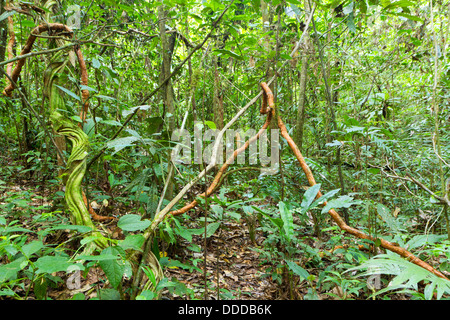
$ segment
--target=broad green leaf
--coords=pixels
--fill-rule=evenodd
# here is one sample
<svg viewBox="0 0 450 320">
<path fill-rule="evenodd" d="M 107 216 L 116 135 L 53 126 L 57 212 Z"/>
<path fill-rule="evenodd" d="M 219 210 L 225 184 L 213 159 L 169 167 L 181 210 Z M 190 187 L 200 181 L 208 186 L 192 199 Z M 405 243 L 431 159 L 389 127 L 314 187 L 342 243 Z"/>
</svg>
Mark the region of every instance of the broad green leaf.
<svg viewBox="0 0 450 320">
<path fill-rule="evenodd" d="M 80 85 L 80 89 L 82 90 L 86 90 L 90 92 L 95 92 L 96 94 L 97 90 L 94 88 L 90 87 L 86 85 Z"/>
<path fill-rule="evenodd" d="M 92 60 L 92 66 L 96 69 L 98 69 L 101 65 L 98 59 L 94 58 Z"/>
<path fill-rule="evenodd" d="M 24 256 L 21 256 L 21 257 L 15 260 L 10 263 L 4 265 L 0 265 L 0 283 L 3 283 L 8 281 L 17 277 L 17 273 L 28 265 L 28 262 Z"/>
<path fill-rule="evenodd" d="M 215 123 L 211 121 L 205 121 L 205 124 L 212 130 L 218 129 L 217 128 L 217 127 Z"/>
<path fill-rule="evenodd" d="M 44 300 L 46 296 L 47 290 L 48 285 L 45 277 L 38 277 L 33 283 L 33 291 L 35 295 L 37 300 Z"/>
<path fill-rule="evenodd" d="M 220 220 L 219 222 L 215 222 L 211 223 L 208 224 L 206 230 L 206 236 L 207 238 L 213 235 L 219 227 L 221 223 Z"/>
<path fill-rule="evenodd" d="M 100 123 L 114 126 L 121 126 L 123 125 L 119 122 L 115 120 L 101 120 Z"/>
<path fill-rule="evenodd" d="M 395 15 L 403 17 L 413 21 L 419 22 L 423 22 L 423 19 L 419 17 L 408 14 L 401 12 L 399 13 L 392 13 L 390 14 Z"/>
<path fill-rule="evenodd" d="M 278 205 L 280 210 L 280 214 L 283 221 L 283 227 L 287 240 L 289 241 L 293 238 L 294 230 L 293 220 L 293 216 L 292 212 L 288 209 L 284 202 L 280 201 Z"/>
<path fill-rule="evenodd" d="M 334 189 L 336 190 L 332 190 L 327 193 L 323 195 L 318 199 L 314 201 L 314 203 L 310 206 L 313 207 L 314 207 L 324 202 L 325 201 L 327 201 L 340 191 L 340 189 Z"/>
<path fill-rule="evenodd" d="M 122 216 L 119 220 L 117 224 L 117 226 L 123 230 L 124 231 L 140 231 L 145 229 L 152 223 L 148 220 L 141 221 L 141 216 L 134 214 L 127 214 L 129 215 Z"/>
<path fill-rule="evenodd" d="M 70 257 L 60 256 L 45 256 L 40 258 L 34 263 L 35 265 L 38 269 L 37 273 L 50 273 L 62 271 L 66 271 L 69 266 L 74 263 L 69 261 Z"/>
<path fill-rule="evenodd" d="M 37 252 L 42 248 L 44 247 L 44 245 L 41 241 L 37 240 L 35 240 L 23 246 L 22 247 L 22 251 L 24 255 L 28 258 L 30 258 L 31 255 Z"/>
<path fill-rule="evenodd" d="M 289 267 L 290 271 L 291 270 L 297 275 L 304 279 L 307 279 L 309 275 L 309 274 L 305 269 L 301 267 L 293 261 L 285 260 L 285 261 Z"/>
<path fill-rule="evenodd" d="M 121 282 L 124 273 L 125 267 L 121 259 L 113 258 L 115 259 L 110 259 L 100 260 L 99 263 L 100 266 L 105 273 L 113 288 L 117 289 Z M 108 247 L 102 251 L 101 255 L 118 255 L 120 254 L 119 250 L 115 247 Z"/>
<path fill-rule="evenodd" d="M 30 20 L 22 20 L 21 23 L 22 26 L 27 27 L 34 27 L 35 25 L 34 21 Z"/>
<path fill-rule="evenodd" d="M 140 251 L 145 240 L 144 236 L 141 234 L 136 234 L 134 235 L 128 235 L 125 239 L 120 241 L 119 244 L 120 247 L 125 250 L 130 249 L 136 250 Z"/>
<path fill-rule="evenodd" d="M 346 23 L 349 29 L 352 33 L 356 33 L 356 27 L 354 21 L 354 16 L 353 12 L 349 12 L 351 13 L 347 16 L 347 20 Z"/>
<path fill-rule="evenodd" d="M 121 258 L 118 255 L 112 254 L 103 253 L 99 255 L 81 255 L 76 257 L 76 260 L 93 261 L 101 261 L 106 260 L 117 259 Z"/>
<path fill-rule="evenodd" d="M 315 199 L 316 198 L 321 186 L 321 184 L 316 184 L 313 186 L 308 188 L 304 194 L 303 197 L 301 205 L 301 213 L 303 214 L 307 212 L 310 208 Z"/>
<path fill-rule="evenodd" d="M 112 101 L 118 100 L 116 98 L 108 96 L 102 95 L 98 95 L 100 94 L 94 96 L 103 100 Z"/>
<path fill-rule="evenodd" d="M 333 209 L 344 208 L 348 208 L 353 205 L 362 203 L 363 202 L 359 200 L 355 200 L 351 197 L 347 195 L 344 195 L 330 201 L 327 204 L 322 210 L 322 213 L 326 213 L 330 210 Z"/>
<path fill-rule="evenodd" d="M 224 49 L 217 49 L 213 51 L 220 54 L 218 55 L 227 55 L 234 58 L 239 60 L 243 60 L 242 56 L 239 55 L 232 51 Z"/>
</svg>

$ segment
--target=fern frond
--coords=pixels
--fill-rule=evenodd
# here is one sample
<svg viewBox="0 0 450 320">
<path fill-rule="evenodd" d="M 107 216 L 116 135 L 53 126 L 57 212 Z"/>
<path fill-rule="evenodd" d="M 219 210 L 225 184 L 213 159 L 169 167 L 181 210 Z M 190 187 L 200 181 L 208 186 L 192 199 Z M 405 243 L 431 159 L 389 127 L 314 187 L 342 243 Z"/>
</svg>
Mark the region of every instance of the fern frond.
<svg viewBox="0 0 450 320">
<path fill-rule="evenodd" d="M 439 301 L 444 293 L 450 294 L 450 281 L 441 278 L 393 253 L 381 254 L 370 259 L 358 266 L 347 270 L 346 272 L 366 270 L 358 275 L 360 276 L 387 275 L 394 276 L 386 288 L 381 289 L 372 295 L 375 296 L 389 291 L 400 290 L 400 292 L 407 292 L 411 290 L 417 291 L 419 282 L 424 281 L 427 285 L 424 292 L 424 299 L 431 300 L 435 291 L 436 293 L 436 297 Z"/>
</svg>

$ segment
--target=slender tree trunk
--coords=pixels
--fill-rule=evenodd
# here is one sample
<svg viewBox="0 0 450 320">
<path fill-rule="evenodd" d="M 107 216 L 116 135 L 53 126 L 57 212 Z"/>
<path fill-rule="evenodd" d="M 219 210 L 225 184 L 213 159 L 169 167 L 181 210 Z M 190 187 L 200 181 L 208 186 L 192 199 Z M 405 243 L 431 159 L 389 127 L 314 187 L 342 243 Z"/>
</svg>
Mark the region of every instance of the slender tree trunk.
<svg viewBox="0 0 450 320">
<path fill-rule="evenodd" d="M 301 152 L 302 151 L 303 133 L 305 109 L 306 93 L 307 76 L 309 55 L 310 44 L 309 33 L 305 33 L 304 40 L 304 46 L 303 53 L 301 61 L 301 68 L 299 90 L 299 100 L 297 112 L 296 129 L 295 140 Z M 310 10 L 308 0 L 304 0 L 305 11 L 308 16 Z"/>
<path fill-rule="evenodd" d="M 213 104 L 214 122 L 216 125 L 217 129 L 221 130 L 224 125 L 224 114 L 223 99 L 222 88 L 219 75 L 218 64 L 218 57 L 214 55 L 213 59 L 214 73 L 214 91 Z"/>
<path fill-rule="evenodd" d="M 7 31 L 6 20 L 4 20 L 0 22 L 0 62 L 2 62 L 5 60 L 5 56 L 7 37 Z M 4 5 L 4 0 L 0 0 L 0 16 L 4 11 L 3 9 Z"/>
<path fill-rule="evenodd" d="M 163 60 L 161 74 L 162 74 L 161 81 L 169 76 L 171 72 L 171 67 L 170 69 L 172 52 L 170 52 L 169 44 L 167 40 L 166 31 L 166 23 L 167 13 L 164 8 L 164 5 L 160 5 L 158 8 L 158 15 L 160 36 L 162 47 L 162 56 Z M 175 123 L 173 88 L 172 89 L 171 79 L 162 88 L 163 95 L 163 99 L 166 110 L 166 114 L 170 112 L 171 116 L 166 118 L 168 129 L 169 135 L 171 135 L 174 129 Z M 173 180 L 173 174 L 174 170 L 169 169 L 173 165 L 171 161 L 171 153 L 169 150 L 168 159 L 169 166 L 168 170 L 169 174 L 167 178 L 170 180 L 167 190 L 165 195 L 167 199 L 171 199 L 173 195 L 173 183 L 170 181 Z"/>
</svg>

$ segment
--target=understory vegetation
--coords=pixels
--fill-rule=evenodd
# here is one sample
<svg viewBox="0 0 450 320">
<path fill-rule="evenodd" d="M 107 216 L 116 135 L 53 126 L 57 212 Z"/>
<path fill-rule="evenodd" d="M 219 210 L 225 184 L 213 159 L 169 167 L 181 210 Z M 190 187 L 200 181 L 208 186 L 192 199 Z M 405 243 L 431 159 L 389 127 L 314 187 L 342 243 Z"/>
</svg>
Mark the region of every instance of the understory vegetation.
<svg viewBox="0 0 450 320">
<path fill-rule="evenodd" d="M 274 299 L 291 300 L 448 300 L 450 296 L 450 220 L 450 145 L 450 64 L 447 55 L 450 20 L 450 1 L 438 0 L 270 0 L 181 0 L 27 1 L 0 0 L 0 249 L 0 299 L 32 300 L 191 300 Z"/>
</svg>

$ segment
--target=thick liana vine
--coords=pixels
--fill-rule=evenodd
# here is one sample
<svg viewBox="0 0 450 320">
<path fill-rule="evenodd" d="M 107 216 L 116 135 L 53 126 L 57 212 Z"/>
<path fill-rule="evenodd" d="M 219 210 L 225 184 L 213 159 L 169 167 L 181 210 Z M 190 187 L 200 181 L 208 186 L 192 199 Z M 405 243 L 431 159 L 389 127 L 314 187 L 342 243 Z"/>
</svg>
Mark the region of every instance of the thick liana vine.
<svg viewBox="0 0 450 320">
<path fill-rule="evenodd" d="M 97 230 L 91 219 L 87 204 L 84 200 L 84 195 L 81 186 L 86 170 L 86 164 L 88 153 L 89 143 L 87 135 L 84 133 L 81 127 L 75 124 L 57 110 L 65 110 L 65 103 L 60 89 L 57 87 L 59 75 L 63 72 L 66 67 L 68 60 L 64 55 L 64 51 L 60 50 L 52 57 L 44 74 L 44 95 L 49 99 L 50 115 L 50 119 L 55 132 L 68 138 L 72 145 L 72 150 L 68 160 L 66 169 L 61 178 L 65 186 L 65 200 L 71 216 L 71 223 L 78 225 L 83 225 L 92 228 L 95 239 L 95 243 L 99 248 L 103 248 L 107 246 L 107 241 Z M 72 37 L 72 31 L 68 26 L 58 23 L 38 25 L 31 33 L 20 55 L 24 55 L 30 52 L 38 34 L 45 32 L 64 32 L 68 37 Z M 26 59 L 24 58 L 18 61 L 14 69 L 9 75 L 12 79 L 2 93 L 6 96 L 11 97 L 16 83 Z M 87 85 L 87 71 L 81 51 L 78 45 L 74 44 L 74 50 L 79 61 L 82 84 Z M 87 110 L 88 90 L 82 90 L 83 106 L 81 113 L 82 120 L 84 120 Z M 87 247 L 85 252 L 92 252 L 95 248 L 92 242 Z"/>
</svg>

